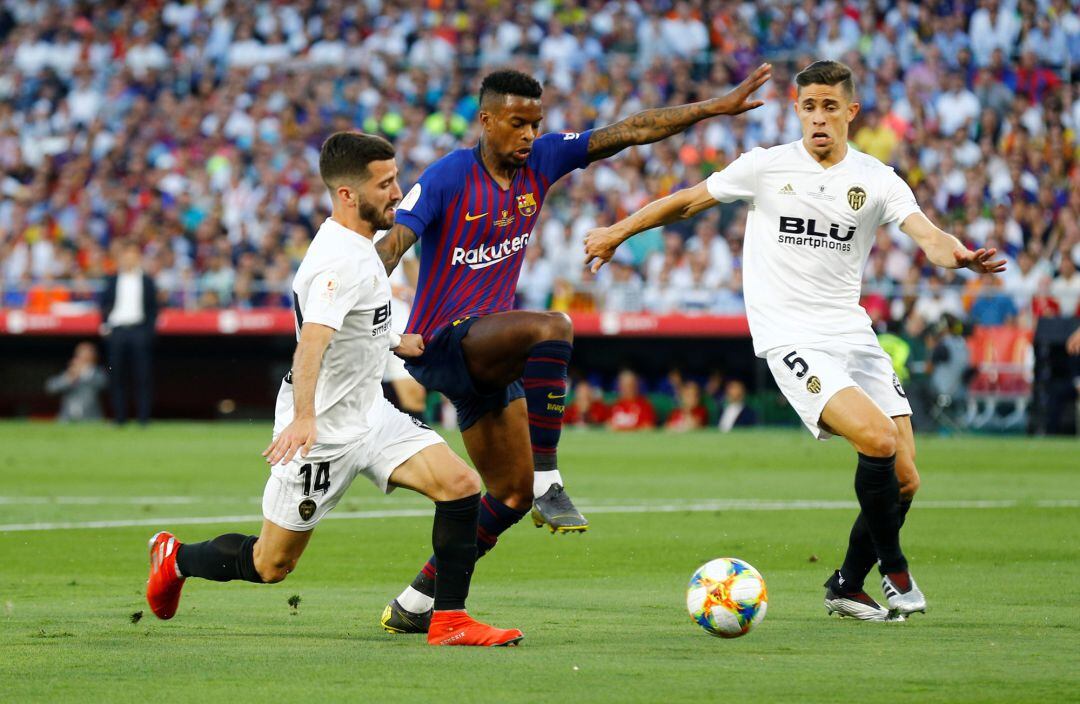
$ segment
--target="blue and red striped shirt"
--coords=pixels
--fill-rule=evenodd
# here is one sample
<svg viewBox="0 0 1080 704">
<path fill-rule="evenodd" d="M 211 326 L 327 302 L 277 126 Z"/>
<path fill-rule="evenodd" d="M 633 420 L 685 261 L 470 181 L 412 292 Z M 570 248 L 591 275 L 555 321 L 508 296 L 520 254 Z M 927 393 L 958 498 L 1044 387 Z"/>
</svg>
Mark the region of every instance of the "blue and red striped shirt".
<svg viewBox="0 0 1080 704">
<path fill-rule="evenodd" d="M 478 147 L 453 151 L 427 168 L 397 208 L 396 222 L 411 229 L 418 236 L 421 246 L 419 281 L 407 332 L 419 333 L 428 341 L 442 327 L 457 320 L 512 309 L 525 249 L 537 225 L 540 208 L 552 184 L 570 171 L 588 166 L 587 148 L 590 132 L 578 133 L 548 133 L 536 139 L 525 165 L 516 172 L 508 189 L 502 189 L 484 168 Z"/>
</svg>

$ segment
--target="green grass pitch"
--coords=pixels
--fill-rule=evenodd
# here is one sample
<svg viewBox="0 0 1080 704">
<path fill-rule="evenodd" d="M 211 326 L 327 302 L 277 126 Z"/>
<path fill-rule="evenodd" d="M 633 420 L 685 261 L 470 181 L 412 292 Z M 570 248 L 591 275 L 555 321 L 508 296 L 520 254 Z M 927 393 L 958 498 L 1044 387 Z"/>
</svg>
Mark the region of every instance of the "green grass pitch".
<svg viewBox="0 0 1080 704">
<path fill-rule="evenodd" d="M 553 536 L 524 523 L 503 536 L 497 549 L 477 566 L 470 603 L 474 616 L 525 630 L 526 640 L 516 649 L 429 648 L 419 637 L 387 635 L 378 627 L 378 614 L 429 555 L 430 505 L 404 490 L 386 498 L 361 479 L 317 531 L 295 574 L 278 586 L 189 581 L 176 618 L 160 623 L 145 609 L 146 538 L 166 527 L 186 541 L 258 529 L 268 424 L 158 424 L 146 430 L 7 423 L 0 431 L 0 701 L 101 702 L 187 701 L 210 702 L 668 702 L 672 701 L 829 702 L 865 701 L 950 702 L 1080 701 L 1080 444 L 1071 440 L 918 437 L 923 489 L 905 527 L 904 544 L 931 610 L 902 624 L 868 624 L 826 617 L 820 585 L 840 560 L 852 518 L 854 454 L 842 440 L 819 443 L 796 431 L 617 435 L 604 432 L 566 432 L 560 456 L 571 493 L 593 522 L 585 536 Z M 693 569 L 710 558 L 727 555 L 746 559 L 764 573 L 770 594 L 769 615 L 758 629 L 738 640 L 713 639 L 693 624 L 684 609 L 684 588 Z"/>
</svg>

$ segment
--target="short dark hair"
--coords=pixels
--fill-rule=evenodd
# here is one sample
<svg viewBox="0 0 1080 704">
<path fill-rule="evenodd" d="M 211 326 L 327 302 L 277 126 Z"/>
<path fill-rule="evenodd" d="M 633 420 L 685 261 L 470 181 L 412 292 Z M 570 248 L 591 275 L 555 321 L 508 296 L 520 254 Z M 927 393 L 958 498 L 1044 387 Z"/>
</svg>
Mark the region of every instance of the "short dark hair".
<svg viewBox="0 0 1080 704">
<path fill-rule="evenodd" d="M 386 139 L 375 135 L 345 131 L 333 134 L 323 143 L 320 154 L 319 163 L 320 176 L 329 189 L 333 190 L 345 180 L 365 181 L 370 175 L 368 166 L 371 162 L 389 160 L 395 158 L 395 149 Z"/>
<path fill-rule="evenodd" d="M 851 68 L 840 62 L 828 60 L 822 60 L 813 63 L 804 69 L 795 76 L 795 82 L 800 88 L 815 84 L 832 86 L 841 85 L 846 95 L 850 99 L 854 97 L 854 85 Z"/>
<path fill-rule="evenodd" d="M 531 76 L 522 72 L 508 69 L 493 72 L 484 77 L 482 81 L 479 96 L 479 101 L 482 105 L 486 95 L 512 95 L 535 99 L 539 99 L 542 95 L 542 88 L 539 82 Z"/>
</svg>

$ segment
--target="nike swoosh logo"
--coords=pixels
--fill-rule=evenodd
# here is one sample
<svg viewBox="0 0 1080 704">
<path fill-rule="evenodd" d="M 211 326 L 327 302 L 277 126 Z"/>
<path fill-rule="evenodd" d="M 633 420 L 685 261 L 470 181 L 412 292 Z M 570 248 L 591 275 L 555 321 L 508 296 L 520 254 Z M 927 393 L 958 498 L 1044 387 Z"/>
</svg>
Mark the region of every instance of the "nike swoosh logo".
<svg viewBox="0 0 1080 704">
<path fill-rule="evenodd" d="M 465 216 L 465 221 L 470 222 L 482 218 L 488 215 L 487 212 L 479 214 L 474 216 L 467 212 Z"/>
<path fill-rule="evenodd" d="M 565 391 L 564 393 L 560 395 L 556 395 L 552 393 L 549 392 L 547 396 L 549 400 L 550 399 L 558 399 L 567 397 Z"/>
</svg>

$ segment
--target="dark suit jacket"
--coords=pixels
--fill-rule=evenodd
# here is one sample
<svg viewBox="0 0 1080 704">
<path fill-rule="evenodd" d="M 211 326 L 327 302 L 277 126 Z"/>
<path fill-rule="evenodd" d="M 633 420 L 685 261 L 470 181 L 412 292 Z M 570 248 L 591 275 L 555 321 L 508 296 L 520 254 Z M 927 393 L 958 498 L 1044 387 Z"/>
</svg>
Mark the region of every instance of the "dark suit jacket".
<svg viewBox="0 0 1080 704">
<path fill-rule="evenodd" d="M 757 414 L 755 410 L 747 405 L 744 405 L 733 423 L 732 428 L 743 427 L 748 427 L 757 425 L 758 421 Z M 720 417 L 722 417 L 727 405 L 720 406 Z"/>
<path fill-rule="evenodd" d="M 143 277 L 143 307 L 144 321 L 143 325 L 149 327 L 151 333 L 155 328 L 158 311 L 158 304 L 156 287 L 152 278 L 144 272 Z M 100 303 L 103 323 L 107 323 L 115 304 L 118 277 L 115 275 L 107 277 L 105 287 Z"/>
<path fill-rule="evenodd" d="M 732 427 L 747 427 L 757 425 L 757 416 L 756 411 L 748 406 L 744 406 L 744 407 L 737 417 Z"/>
</svg>

